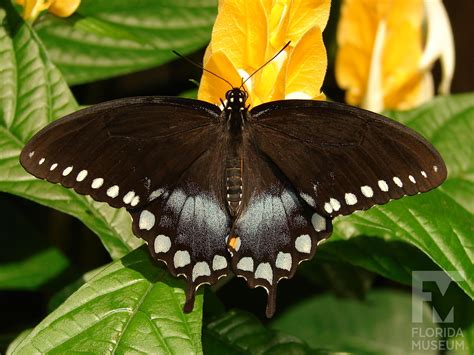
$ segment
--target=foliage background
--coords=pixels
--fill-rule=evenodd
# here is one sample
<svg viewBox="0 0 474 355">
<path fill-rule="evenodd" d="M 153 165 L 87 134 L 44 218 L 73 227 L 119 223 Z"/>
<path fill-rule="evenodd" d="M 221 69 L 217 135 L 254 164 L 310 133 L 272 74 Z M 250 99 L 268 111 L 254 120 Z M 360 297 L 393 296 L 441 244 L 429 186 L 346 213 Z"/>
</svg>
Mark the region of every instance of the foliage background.
<svg viewBox="0 0 474 355">
<path fill-rule="evenodd" d="M 172 56 L 171 49 L 178 50 L 199 62 L 208 41 L 216 10 L 215 1 L 146 1 L 134 8 L 135 1 L 116 1 L 113 9 L 104 1 L 84 1 L 78 13 L 66 20 L 46 15 L 35 24 L 33 32 L 12 15 L 3 13 L 0 40 L 0 87 L 3 114 L 0 135 L 0 219 L 2 225 L 0 259 L 0 352 L 23 331 L 34 327 L 87 280 L 87 285 L 70 297 L 67 303 L 29 337 L 42 347 L 46 338 L 52 339 L 52 349 L 59 352 L 72 346 L 97 351 L 112 334 L 111 328 L 126 321 L 128 330 L 119 334 L 118 351 L 140 345 L 147 349 L 201 350 L 201 296 L 195 312 L 183 320 L 179 307 L 182 297 L 181 284 L 151 263 L 141 249 L 105 269 L 101 267 L 126 254 L 140 243 L 130 233 L 123 212 L 110 210 L 58 187 L 36 182 L 18 167 L 16 154 L 21 145 L 42 124 L 76 107 L 76 102 L 68 92 L 60 73 L 53 68 L 52 63 L 58 67 L 80 106 L 122 97 L 141 95 L 194 95 L 195 85 L 187 79 L 199 80 L 199 70 Z M 295 278 L 280 284 L 277 317 L 271 322 L 263 318 L 265 296 L 262 290 L 249 290 L 241 280 L 232 280 L 215 292 L 206 290 L 202 344 L 206 352 L 253 350 L 308 352 L 310 348 L 371 353 L 406 353 L 410 351 L 411 303 L 410 284 L 412 270 L 462 269 L 467 272 L 465 283 L 451 286 L 446 299 L 432 286 L 436 306 L 447 311 L 455 304 L 455 318 L 471 347 L 474 343 L 472 258 L 473 168 L 472 143 L 474 100 L 472 93 L 448 98 L 439 98 L 419 109 L 406 113 L 388 113 L 393 117 L 420 131 L 444 154 L 452 174 L 442 189 L 340 220 L 331 241 L 321 247 L 314 261 L 303 264 Z M 473 49 L 469 41 L 474 33 L 467 2 L 446 2 L 454 30 L 457 58 L 452 93 L 474 91 L 472 68 Z M 129 313 L 88 327 L 73 314 L 93 317 L 109 312 L 111 307 L 137 309 L 143 314 L 154 314 L 160 336 L 138 336 L 144 320 Z M 331 16 L 325 35 L 330 64 L 323 90 L 332 99 L 341 101 L 343 97 L 334 80 L 333 70 L 338 2 L 334 0 Z M 72 325 L 87 329 L 74 336 L 60 331 Z M 12 193 L 62 210 L 79 217 L 83 222 L 63 213 L 17 196 Z M 16 91 L 9 89 L 10 69 L 16 71 Z M 120 22 L 122 14 L 131 12 L 138 21 Z M 422 327 L 433 327 L 428 310 Z M 10 97 L 15 97 L 17 109 L 8 111 Z M 0 0 L 1 8 L 10 11 L 9 0 Z M 36 108 L 51 99 L 58 104 Z M 50 91 L 41 92 L 41 77 Z M 29 350 L 30 341 L 20 345 L 23 352 Z M 80 302 L 89 299 L 92 306 L 84 308 Z M 157 15 L 153 10 L 157 5 L 163 10 Z M 141 303 L 135 308 L 141 294 Z"/>
</svg>

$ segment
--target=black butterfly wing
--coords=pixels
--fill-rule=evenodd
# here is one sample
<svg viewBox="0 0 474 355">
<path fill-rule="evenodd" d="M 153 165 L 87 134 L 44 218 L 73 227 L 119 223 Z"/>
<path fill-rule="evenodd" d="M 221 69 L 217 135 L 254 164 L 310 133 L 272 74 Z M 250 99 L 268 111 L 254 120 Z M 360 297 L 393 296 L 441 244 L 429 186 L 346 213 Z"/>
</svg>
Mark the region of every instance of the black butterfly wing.
<svg viewBox="0 0 474 355">
<path fill-rule="evenodd" d="M 171 273 L 175 276 L 183 275 L 186 279 L 188 284 L 185 311 L 191 311 L 193 307 L 195 291 L 202 284 L 214 284 L 220 277 L 225 276 L 228 272 L 230 261 L 225 242 L 230 230 L 231 222 L 224 203 L 223 188 L 224 184 L 223 153 L 219 139 L 211 143 L 207 151 L 201 155 L 191 164 L 174 185 L 160 190 L 159 196 L 142 209 L 132 211 L 134 233 L 140 236 L 146 240 L 150 251 L 154 258 L 164 261 Z"/>
<path fill-rule="evenodd" d="M 48 126 L 35 135 L 22 151 L 20 161 L 26 170 L 37 177 L 72 188 L 79 193 L 89 195 L 96 200 L 106 202 L 115 207 L 126 207 L 132 215 L 134 233 L 148 242 L 151 255 L 164 261 L 173 275 L 184 274 L 188 280 L 187 303 L 186 310 L 192 310 L 195 289 L 202 283 L 213 283 L 227 272 L 228 260 L 225 239 L 229 230 L 229 218 L 221 194 L 223 176 L 219 145 L 219 116 L 221 111 L 215 106 L 201 101 L 176 98 L 150 97 L 140 97 L 119 100 L 93 106 L 65 117 Z"/>
<path fill-rule="evenodd" d="M 376 204 L 383 204 L 392 199 L 427 191 L 436 187 L 445 180 L 447 173 L 444 162 L 434 147 L 414 131 L 385 117 L 362 109 L 330 102 L 302 100 L 287 100 L 260 105 L 251 111 L 252 128 L 255 142 L 264 153 L 286 176 L 302 198 L 320 214 L 331 217 L 369 208 Z"/>
<path fill-rule="evenodd" d="M 137 97 L 111 101 L 78 111 L 52 123 L 36 134 L 25 146 L 20 157 L 20 162 L 27 171 L 37 177 L 72 188 L 78 193 L 92 196 L 95 200 L 106 202 L 114 207 L 137 208 L 146 204 L 154 198 L 159 189 L 174 183 L 177 179 L 197 157 L 204 153 L 214 139 L 211 127 L 217 123 L 220 112 L 217 107 L 200 101 L 177 98 L 149 97 Z"/>
<path fill-rule="evenodd" d="M 277 283 L 283 278 L 291 278 L 294 274 L 299 263 L 313 257 L 318 242 L 328 237 L 332 230 L 331 220 L 317 213 L 308 206 L 300 196 L 281 170 L 254 145 L 251 136 L 246 140 L 243 158 L 243 189 L 242 206 L 231 233 L 231 238 L 238 238 L 234 241 L 227 241 L 231 246 L 233 271 L 238 276 L 245 278 L 250 287 L 264 287 L 268 294 L 268 300 L 266 314 L 270 318 L 275 310 L 275 304 Z"/>
</svg>

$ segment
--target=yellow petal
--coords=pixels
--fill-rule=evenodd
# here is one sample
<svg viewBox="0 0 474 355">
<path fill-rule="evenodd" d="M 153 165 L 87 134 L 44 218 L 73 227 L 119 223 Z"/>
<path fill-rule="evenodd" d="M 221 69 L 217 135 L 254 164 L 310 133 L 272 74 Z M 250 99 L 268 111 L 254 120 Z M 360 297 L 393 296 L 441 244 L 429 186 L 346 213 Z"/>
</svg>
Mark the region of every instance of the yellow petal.
<svg viewBox="0 0 474 355">
<path fill-rule="evenodd" d="M 212 53 L 211 45 L 208 45 L 205 51 L 205 53 L 203 59 L 203 64 L 205 67 Z"/>
<path fill-rule="evenodd" d="M 198 99 L 212 103 L 218 106 L 221 106 L 220 99 L 225 99 L 225 94 L 231 87 L 224 81 L 215 76 L 208 73 L 204 73 L 201 80 L 198 92 Z M 237 87 L 241 85 L 241 79 L 239 74 L 227 56 L 223 51 L 218 51 L 211 54 L 208 59 L 206 65 L 206 69 L 224 78 L 232 84 L 232 86 Z"/>
<path fill-rule="evenodd" d="M 362 105 L 373 110 L 380 110 L 384 108 L 406 108 L 416 105 L 422 85 L 423 75 L 418 67 L 422 44 L 422 29 L 423 11 L 422 0 L 397 0 L 387 1 L 365 0 L 346 0 L 341 10 L 341 17 L 338 29 L 338 42 L 339 48 L 336 59 L 336 78 L 340 86 L 346 90 L 346 101 L 351 104 Z M 382 41 L 379 35 L 382 22 L 385 29 Z"/>
<path fill-rule="evenodd" d="M 377 19 L 370 15 L 374 10 L 367 1 L 347 0 L 342 3 L 341 9 L 340 20 L 338 24 L 337 36 L 338 50 L 336 57 L 335 73 L 337 81 L 340 87 L 346 90 L 346 100 L 349 104 L 356 105 L 360 104 L 365 94 L 366 81 L 368 80 L 371 53 L 377 27 Z"/>
<path fill-rule="evenodd" d="M 326 52 L 322 38 L 320 27 L 316 26 L 304 34 L 290 54 L 288 61 L 286 70 L 285 91 L 285 98 L 294 97 L 295 93 L 304 93 L 310 99 L 319 96 L 326 71 L 327 65 L 327 61 Z"/>
<path fill-rule="evenodd" d="M 324 99 L 320 92 L 327 64 L 326 53 L 322 39 L 321 30 L 326 24 L 329 13 L 330 0 L 302 1 L 280 0 L 231 1 L 221 0 L 219 3 L 218 14 L 212 34 L 211 42 L 206 51 L 203 61 L 205 68 L 229 80 L 233 86 L 240 86 L 241 78 L 245 79 L 251 75 L 250 80 L 246 81 L 245 86 L 250 98 L 249 103 L 253 106 L 266 102 L 280 99 L 300 97 Z M 199 98 L 219 105 L 230 86 L 204 71 L 199 91 Z M 292 44 L 265 66 L 256 72 L 254 71 L 259 68 L 277 53 L 291 38 Z M 275 49 L 270 43 L 274 39 Z M 269 27 L 273 32 L 269 33 Z"/>
<path fill-rule="evenodd" d="M 65 17 L 69 16 L 76 11 L 80 4 L 80 0 L 16 0 L 16 3 L 23 6 L 23 19 L 33 22 L 38 16 L 42 11 L 47 10 L 57 16 L 61 17 Z"/>
<path fill-rule="evenodd" d="M 250 73 L 264 62 L 267 43 L 267 21 L 265 12 L 260 0 L 225 0 L 219 2 L 218 15 L 212 32 L 211 43 L 211 51 L 223 51 L 236 68 L 240 68 Z"/>
<path fill-rule="evenodd" d="M 275 0 L 273 5 L 269 14 L 270 32 L 271 34 L 270 41 L 274 49 L 280 49 L 283 45 L 289 41 L 296 42 L 309 30 L 316 25 L 323 31 L 327 23 L 331 1 L 329 0 L 302 0 L 298 1 L 284 0 Z"/>
<path fill-rule="evenodd" d="M 416 105 L 418 100 L 423 78 L 423 74 L 419 69 L 418 65 L 422 52 L 422 35 L 423 5 L 421 0 L 417 0 L 403 1 L 399 0 L 397 11 L 389 17 L 388 25 L 392 30 L 388 32 L 385 44 L 383 60 L 383 88 L 385 96 L 385 107 L 392 108 L 407 109 Z"/>
<path fill-rule="evenodd" d="M 286 65 L 288 57 L 288 49 L 278 55 L 272 62 L 267 65 L 258 73 L 255 76 L 252 93 L 254 97 L 253 104 L 257 105 L 260 103 L 283 99 L 284 97 L 285 84 L 284 84 L 286 72 Z"/>
<path fill-rule="evenodd" d="M 22 15 L 23 19 L 29 21 L 33 21 L 38 17 L 41 12 L 47 9 L 51 5 L 52 1 L 52 0 L 47 1 L 41 0 L 24 0 L 22 1 L 17 3 L 23 6 L 23 11 Z"/>
<path fill-rule="evenodd" d="M 49 9 L 49 12 L 59 17 L 67 17 L 72 15 L 78 8 L 80 4 L 81 0 L 55 0 L 52 4 Z"/>
</svg>

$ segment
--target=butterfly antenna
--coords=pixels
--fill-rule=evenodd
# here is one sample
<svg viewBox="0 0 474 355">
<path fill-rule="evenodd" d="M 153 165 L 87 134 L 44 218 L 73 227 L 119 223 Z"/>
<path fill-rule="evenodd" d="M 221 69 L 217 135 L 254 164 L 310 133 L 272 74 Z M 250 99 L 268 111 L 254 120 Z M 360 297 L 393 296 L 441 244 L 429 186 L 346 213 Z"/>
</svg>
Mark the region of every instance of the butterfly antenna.
<svg viewBox="0 0 474 355">
<path fill-rule="evenodd" d="M 258 72 L 268 64 L 273 61 L 276 57 L 288 47 L 291 42 L 292 41 L 288 41 L 275 55 L 262 65 L 257 69 L 248 77 L 244 80 L 239 88 L 240 90 L 246 82 Z"/>
<path fill-rule="evenodd" d="M 210 74 L 211 74 L 227 83 L 231 88 L 232 89 L 234 88 L 232 84 L 229 81 L 215 73 L 205 68 L 204 67 L 203 65 L 199 64 L 184 56 L 177 52 L 178 51 L 173 50 L 172 52 L 179 57 L 185 60 L 191 64 Z"/>
</svg>

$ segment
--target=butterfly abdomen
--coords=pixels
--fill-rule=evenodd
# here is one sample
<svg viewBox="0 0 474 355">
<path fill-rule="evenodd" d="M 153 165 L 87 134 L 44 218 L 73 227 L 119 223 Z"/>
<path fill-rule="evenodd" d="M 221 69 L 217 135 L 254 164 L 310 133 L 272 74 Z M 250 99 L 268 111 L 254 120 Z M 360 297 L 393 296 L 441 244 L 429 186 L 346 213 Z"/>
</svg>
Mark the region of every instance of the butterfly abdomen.
<svg viewBox="0 0 474 355">
<path fill-rule="evenodd" d="M 229 209 L 231 216 L 235 217 L 237 214 L 241 203 L 242 193 L 242 159 L 228 159 L 226 162 L 225 174 L 226 186 L 226 198 Z"/>
</svg>

